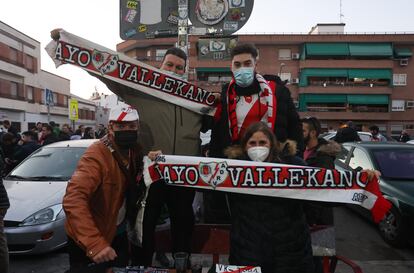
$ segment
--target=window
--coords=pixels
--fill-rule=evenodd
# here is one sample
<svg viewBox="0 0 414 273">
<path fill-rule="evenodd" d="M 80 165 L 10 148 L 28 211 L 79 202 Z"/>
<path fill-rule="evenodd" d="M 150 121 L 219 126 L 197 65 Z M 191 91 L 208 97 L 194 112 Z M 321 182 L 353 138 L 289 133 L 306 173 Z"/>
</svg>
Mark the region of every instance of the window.
<svg viewBox="0 0 414 273">
<path fill-rule="evenodd" d="M 31 72 L 34 71 L 34 58 L 32 56 L 26 55 L 26 66 L 27 70 Z"/>
<path fill-rule="evenodd" d="M 27 95 L 27 100 L 29 101 L 33 101 L 33 96 L 34 88 L 32 86 L 28 86 L 26 87 Z"/>
<path fill-rule="evenodd" d="M 151 57 L 151 50 L 147 50 L 147 57 Z"/>
<path fill-rule="evenodd" d="M 18 83 L 14 82 L 11 82 L 10 89 L 10 95 L 13 97 L 17 97 L 18 95 Z"/>
<path fill-rule="evenodd" d="M 396 86 L 406 86 L 407 84 L 407 74 L 393 74 L 393 85 Z"/>
<path fill-rule="evenodd" d="M 291 49 L 279 49 L 279 60 L 291 60 Z"/>
<path fill-rule="evenodd" d="M 67 96 L 63 96 L 63 105 L 66 106 L 68 105 L 68 97 Z"/>
<path fill-rule="evenodd" d="M 392 100 L 392 111 L 405 111 L 405 101 L 403 100 Z"/>
<path fill-rule="evenodd" d="M 356 169 L 360 167 L 360 168 L 365 169 L 373 169 L 373 167 L 366 153 L 362 150 L 356 147 L 352 153 L 351 158 L 349 164 L 350 167 L 355 170 Z"/>
<path fill-rule="evenodd" d="M 352 147 L 348 146 L 342 145 L 341 148 L 341 152 L 338 154 L 337 159 L 339 161 L 343 163 L 345 163 L 346 160 L 348 155 L 351 148 Z"/>
<path fill-rule="evenodd" d="M 162 61 L 167 50 L 168 49 L 157 49 L 156 52 L 156 61 Z"/>
<path fill-rule="evenodd" d="M 414 101 L 407 101 L 406 104 L 406 108 L 409 109 L 414 108 Z"/>
<path fill-rule="evenodd" d="M 45 90 L 43 90 L 45 89 L 41 90 L 41 103 L 44 104 L 45 104 Z"/>
<path fill-rule="evenodd" d="M 18 59 L 18 51 L 16 49 L 12 48 L 10 48 L 10 60 L 15 63 L 17 63 Z"/>
<path fill-rule="evenodd" d="M 67 147 L 57 147 L 51 148 L 45 147 L 47 148 L 42 148 L 33 153 L 25 162 L 13 170 L 12 175 L 27 177 L 47 177 L 48 180 L 59 181 L 66 181 L 71 177 L 76 167 L 79 160 L 87 148 Z M 37 182 L 42 180 L 36 179 Z"/>
<path fill-rule="evenodd" d="M 56 105 L 57 105 L 58 101 L 58 98 L 57 93 L 53 92 L 53 104 Z"/>
</svg>

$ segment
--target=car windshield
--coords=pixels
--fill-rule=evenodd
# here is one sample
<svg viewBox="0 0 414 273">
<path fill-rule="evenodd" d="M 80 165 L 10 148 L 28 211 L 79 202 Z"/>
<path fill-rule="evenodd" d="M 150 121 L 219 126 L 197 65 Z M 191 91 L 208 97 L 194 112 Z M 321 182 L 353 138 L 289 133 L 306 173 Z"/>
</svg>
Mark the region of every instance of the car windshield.
<svg viewBox="0 0 414 273">
<path fill-rule="evenodd" d="M 384 178 L 397 179 L 414 179 L 414 149 L 396 149 L 394 150 L 377 150 L 373 151 L 373 155 L 375 159 Z"/>
<path fill-rule="evenodd" d="M 36 181 L 65 181 L 70 179 L 76 167 L 79 160 L 87 148 L 81 147 L 46 147 L 38 150 L 29 157 L 17 167 L 8 175 L 7 179 L 14 179 Z"/>
</svg>

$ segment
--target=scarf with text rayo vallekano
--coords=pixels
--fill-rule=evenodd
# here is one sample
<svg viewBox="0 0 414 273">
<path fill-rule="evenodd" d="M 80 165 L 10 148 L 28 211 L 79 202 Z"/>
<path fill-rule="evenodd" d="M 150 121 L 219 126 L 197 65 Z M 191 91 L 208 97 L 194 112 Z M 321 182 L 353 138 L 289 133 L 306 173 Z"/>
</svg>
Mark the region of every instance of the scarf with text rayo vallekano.
<svg viewBox="0 0 414 273">
<path fill-rule="evenodd" d="M 391 207 L 390 202 L 383 197 L 380 190 L 377 178 L 368 179 L 367 173 L 363 172 L 340 171 L 336 170 L 282 164 L 212 158 L 181 156 L 160 155 L 153 162 L 144 157 L 144 180 L 147 185 L 164 178 L 165 183 L 173 185 L 208 190 L 215 190 L 234 193 L 257 195 L 315 201 L 356 204 L 371 211 L 373 219 L 376 223 L 382 220 Z"/>
<path fill-rule="evenodd" d="M 114 51 L 62 30 L 60 30 L 58 39 L 50 42 L 45 49 L 54 62 L 57 67 L 63 64 L 71 64 L 79 67 L 95 75 L 115 82 L 134 89 L 139 92 L 150 95 L 200 114 L 214 115 L 216 111 L 215 103 L 216 99 L 214 93 L 207 91 L 188 82 L 168 74 L 156 68 L 136 60 L 118 52 Z M 116 89 L 111 91 L 116 93 Z"/>
</svg>

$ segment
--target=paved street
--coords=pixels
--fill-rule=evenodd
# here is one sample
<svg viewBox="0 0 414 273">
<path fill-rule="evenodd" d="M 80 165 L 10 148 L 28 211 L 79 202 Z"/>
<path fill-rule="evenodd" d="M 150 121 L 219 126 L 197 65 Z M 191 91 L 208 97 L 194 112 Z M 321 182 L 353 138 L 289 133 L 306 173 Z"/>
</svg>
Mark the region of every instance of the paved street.
<svg viewBox="0 0 414 273">
<path fill-rule="evenodd" d="M 400 250 L 391 248 L 383 242 L 376 230 L 374 225 L 369 223 L 353 212 L 345 208 L 336 208 L 335 213 L 337 245 L 337 254 L 351 259 L 361 267 L 364 273 L 410 273 L 414 272 L 414 247 Z M 11 273 L 63 273 L 67 268 L 67 256 L 64 250 L 42 256 L 11 257 Z M 345 273 L 351 272 L 347 266 L 339 263 L 337 271 Z M 209 262 L 209 258 L 197 256 L 198 259 L 202 259 L 202 263 L 205 264 Z M 226 257 L 222 257 L 224 262 Z"/>
</svg>

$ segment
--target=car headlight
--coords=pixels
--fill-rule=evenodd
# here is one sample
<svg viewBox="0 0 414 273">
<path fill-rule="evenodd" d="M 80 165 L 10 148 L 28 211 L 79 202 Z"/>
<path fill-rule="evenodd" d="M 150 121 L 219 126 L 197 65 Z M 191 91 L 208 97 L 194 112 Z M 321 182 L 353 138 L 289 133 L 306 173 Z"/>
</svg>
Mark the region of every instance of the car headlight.
<svg viewBox="0 0 414 273">
<path fill-rule="evenodd" d="M 62 204 L 57 204 L 41 210 L 35 213 L 28 217 L 19 224 L 19 226 L 29 226 L 43 224 L 52 222 L 58 219 L 63 218 L 62 213 L 60 213 L 64 210 L 62 208 Z"/>
</svg>

